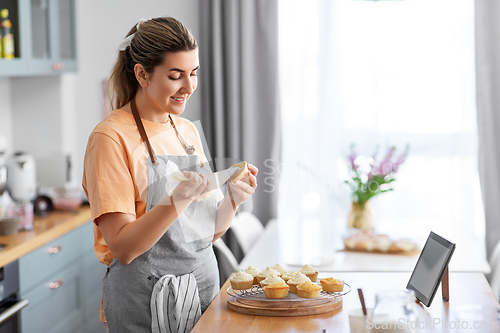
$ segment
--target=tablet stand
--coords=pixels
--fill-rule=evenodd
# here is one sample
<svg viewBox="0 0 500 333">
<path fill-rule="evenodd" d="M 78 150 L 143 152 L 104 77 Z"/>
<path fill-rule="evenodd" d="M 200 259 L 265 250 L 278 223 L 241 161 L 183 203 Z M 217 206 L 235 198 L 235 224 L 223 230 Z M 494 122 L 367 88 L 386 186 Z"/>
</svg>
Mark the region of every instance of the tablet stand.
<svg viewBox="0 0 500 333">
<path fill-rule="evenodd" d="M 449 271 L 448 267 L 447 267 L 444 273 L 443 277 L 441 281 L 442 292 L 442 296 L 443 300 L 448 301 L 449 301 Z"/>
</svg>

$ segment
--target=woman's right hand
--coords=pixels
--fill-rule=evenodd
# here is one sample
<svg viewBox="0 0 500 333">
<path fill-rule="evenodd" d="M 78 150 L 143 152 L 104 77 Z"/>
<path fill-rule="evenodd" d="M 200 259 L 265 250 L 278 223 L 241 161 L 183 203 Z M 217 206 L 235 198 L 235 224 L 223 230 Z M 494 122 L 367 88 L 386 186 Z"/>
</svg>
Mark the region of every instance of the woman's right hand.
<svg viewBox="0 0 500 333">
<path fill-rule="evenodd" d="M 175 189 L 172 194 L 172 200 L 174 204 L 185 201 L 194 201 L 198 202 L 204 199 L 205 195 L 208 191 L 208 179 L 203 175 L 201 175 L 195 172 L 183 172 L 184 176 L 189 179 L 179 183 L 179 184 Z"/>
</svg>

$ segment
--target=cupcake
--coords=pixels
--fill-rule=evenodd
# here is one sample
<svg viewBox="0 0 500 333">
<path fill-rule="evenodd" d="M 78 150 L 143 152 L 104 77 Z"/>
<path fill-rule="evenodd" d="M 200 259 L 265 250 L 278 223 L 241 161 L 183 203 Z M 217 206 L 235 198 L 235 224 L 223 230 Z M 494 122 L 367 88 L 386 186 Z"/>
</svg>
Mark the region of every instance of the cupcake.
<svg viewBox="0 0 500 333">
<path fill-rule="evenodd" d="M 280 275 L 279 272 L 269 267 L 266 268 L 266 269 L 257 275 L 258 283 L 260 286 L 260 282 L 267 278 L 268 277 L 274 276 L 278 276 Z"/>
<path fill-rule="evenodd" d="M 310 281 L 310 280 L 305 274 L 298 272 L 295 276 L 288 280 L 287 283 L 288 284 L 290 288 L 290 292 L 294 293 L 298 293 L 297 288 L 297 286 L 305 282 Z"/>
<path fill-rule="evenodd" d="M 273 283 L 280 282 L 286 282 L 280 277 L 276 276 L 272 276 L 265 279 L 260 282 L 260 286 L 264 288 L 264 287 Z"/>
<path fill-rule="evenodd" d="M 307 298 L 316 298 L 319 296 L 320 292 L 322 289 L 322 287 L 310 281 L 307 281 L 297 286 L 298 294 L 300 297 Z"/>
<path fill-rule="evenodd" d="M 251 288 L 253 284 L 253 276 L 249 274 L 242 271 L 240 271 L 234 275 L 230 280 L 231 285 L 233 290 L 242 290 Z"/>
<path fill-rule="evenodd" d="M 299 271 L 307 276 L 313 282 L 315 282 L 317 280 L 318 274 L 318 270 L 314 268 L 310 265 L 304 265 Z"/>
<path fill-rule="evenodd" d="M 261 273 L 261 270 L 250 265 L 244 272 L 245 272 L 253 276 L 254 280 L 253 279 L 253 284 L 257 285 L 259 284 L 259 280 L 257 279 L 257 275 Z"/>
<path fill-rule="evenodd" d="M 267 298 L 271 298 L 275 299 L 280 298 L 285 298 L 288 294 L 289 286 L 283 281 L 279 282 L 277 282 L 270 284 L 263 288 L 266 296 Z"/>
<path fill-rule="evenodd" d="M 288 270 L 283 267 L 278 263 L 279 264 L 276 264 L 270 267 L 273 269 L 279 272 L 280 276 L 284 275 L 283 274 L 288 272 Z"/>
<path fill-rule="evenodd" d="M 300 272 L 297 271 L 291 271 L 287 272 L 281 275 L 281 278 L 286 282 L 290 279 L 294 277 L 294 276 Z"/>
<path fill-rule="evenodd" d="M 331 277 L 327 277 L 320 280 L 320 284 L 324 291 L 329 292 L 338 292 L 343 290 L 344 285 L 344 281 L 340 279 L 335 279 Z"/>
<path fill-rule="evenodd" d="M 241 162 L 231 166 L 231 168 L 237 168 L 237 169 L 233 175 L 229 178 L 229 181 L 235 182 L 236 181 L 242 179 L 249 173 L 248 164 L 244 161 Z"/>
</svg>

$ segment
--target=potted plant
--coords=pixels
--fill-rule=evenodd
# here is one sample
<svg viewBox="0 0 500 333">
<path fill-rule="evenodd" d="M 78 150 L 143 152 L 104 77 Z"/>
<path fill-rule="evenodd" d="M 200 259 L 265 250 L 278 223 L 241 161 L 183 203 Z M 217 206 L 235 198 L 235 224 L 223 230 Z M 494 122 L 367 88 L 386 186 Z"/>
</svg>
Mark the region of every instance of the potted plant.
<svg viewBox="0 0 500 333">
<path fill-rule="evenodd" d="M 345 181 L 349 186 L 352 191 L 352 207 L 348 219 L 348 227 L 362 230 L 369 231 L 374 229 L 374 220 L 369 201 L 373 197 L 381 193 L 392 191 L 391 183 L 395 180 L 395 175 L 398 171 L 402 163 L 406 160 L 410 146 L 407 145 L 403 153 L 396 155 L 396 147 L 393 146 L 388 149 L 382 160 L 377 159 L 377 152 L 372 156 L 359 156 L 356 152 L 353 145 L 351 145 L 351 151 L 348 157 L 349 163 L 349 178 Z"/>
</svg>

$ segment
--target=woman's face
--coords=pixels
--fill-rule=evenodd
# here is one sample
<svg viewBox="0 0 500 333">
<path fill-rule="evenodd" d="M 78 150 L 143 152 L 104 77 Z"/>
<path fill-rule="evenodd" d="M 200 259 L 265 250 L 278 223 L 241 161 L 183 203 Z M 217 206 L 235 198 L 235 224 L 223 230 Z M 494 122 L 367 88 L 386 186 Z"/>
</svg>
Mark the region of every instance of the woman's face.
<svg viewBox="0 0 500 333">
<path fill-rule="evenodd" d="M 186 102 L 197 87 L 197 71 L 199 66 L 198 53 L 198 49 L 190 51 L 184 51 L 166 54 L 163 64 L 157 66 L 152 74 L 148 77 L 148 84 L 144 89 L 151 107 L 161 112 L 165 112 L 176 115 L 181 114 L 185 108 Z"/>
</svg>

